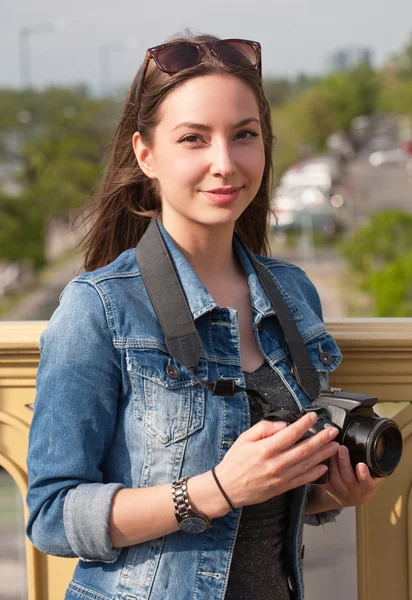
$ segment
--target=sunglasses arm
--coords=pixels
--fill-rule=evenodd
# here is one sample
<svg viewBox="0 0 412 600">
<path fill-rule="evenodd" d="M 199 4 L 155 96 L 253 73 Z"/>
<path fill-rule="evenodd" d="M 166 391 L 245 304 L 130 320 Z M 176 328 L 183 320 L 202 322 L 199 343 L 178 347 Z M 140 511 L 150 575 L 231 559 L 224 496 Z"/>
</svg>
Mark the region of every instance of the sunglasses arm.
<svg viewBox="0 0 412 600">
<path fill-rule="evenodd" d="M 150 51 L 147 51 L 144 63 L 140 73 L 136 87 L 135 98 L 135 103 L 134 101 L 136 112 L 138 112 L 140 107 L 141 91 L 142 86 L 147 70 L 149 62 L 152 57 Z"/>
</svg>

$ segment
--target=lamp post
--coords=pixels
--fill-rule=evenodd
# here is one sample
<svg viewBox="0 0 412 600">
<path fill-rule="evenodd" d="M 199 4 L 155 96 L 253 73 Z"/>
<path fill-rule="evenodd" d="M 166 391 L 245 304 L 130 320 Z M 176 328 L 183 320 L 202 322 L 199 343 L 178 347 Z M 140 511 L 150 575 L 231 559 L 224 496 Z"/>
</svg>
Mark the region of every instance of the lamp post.
<svg viewBox="0 0 412 600">
<path fill-rule="evenodd" d="M 99 47 L 99 64 L 100 70 L 101 90 L 103 95 L 110 95 L 112 86 L 111 75 L 111 66 L 110 57 L 112 52 L 127 49 L 131 49 L 136 47 L 136 41 L 132 38 L 125 38 L 118 41 L 105 43 Z"/>
<path fill-rule="evenodd" d="M 32 35 L 57 32 L 63 30 L 65 25 L 65 20 L 62 18 L 58 18 L 51 22 L 37 24 L 32 26 L 25 26 L 20 29 L 18 33 L 19 60 L 20 68 L 20 74 L 21 84 L 23 88 L 28 88 L 32 87 L 30 45 L 30 36 Z"/>
</svg>

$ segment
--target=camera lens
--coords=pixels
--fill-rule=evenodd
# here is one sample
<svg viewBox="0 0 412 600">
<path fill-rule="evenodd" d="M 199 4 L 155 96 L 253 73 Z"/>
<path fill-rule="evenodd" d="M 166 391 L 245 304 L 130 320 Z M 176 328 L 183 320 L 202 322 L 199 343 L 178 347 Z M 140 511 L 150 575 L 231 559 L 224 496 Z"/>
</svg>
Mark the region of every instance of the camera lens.
<svg viewBox="0 0 412 600">
<path fill-rule="evenodd" d="M 400 460 L 402 453 L 403 442 L 401 434 L 396 424 L 392 420 L 383 419 L 371 439 L 370 460 L 373 469 L 381 474 L 376 476 L 385 476 L 393 472 Z"/>
<path fill-rule="evenodd" d="M 386 449 L 386 445 L 385 440 L 383 435 L 381 434 L 377 439 L 375 443 L 375 451 L 376 459 L 379 463 L 383 459 Z"/>
<path fill-rule="evenodd" d="M 383 419 L 376 417 L 367 417 L 363 416 L 351 421 L 343 435 L 342 443 L 347 446 L 350 454 L 352 465 L 355 466 L 359 462 L 363 462 L 367 464 L 372 474 L 376 477 L 385 477 L 389 475 L 394 471 L 400 460 L 402 455 L 403 443 L 400 431 L 396 423 L 389 419 Z"/>
</svg>

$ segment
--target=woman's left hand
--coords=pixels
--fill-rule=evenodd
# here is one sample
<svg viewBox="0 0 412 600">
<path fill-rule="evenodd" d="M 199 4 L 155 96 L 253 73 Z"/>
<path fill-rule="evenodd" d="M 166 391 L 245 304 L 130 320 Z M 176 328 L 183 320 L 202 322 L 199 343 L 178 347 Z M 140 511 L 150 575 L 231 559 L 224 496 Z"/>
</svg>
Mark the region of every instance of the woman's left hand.
<svg viewBox="0 0 412 600">
<path fill-rule="evenodd" d="M 343 507 L 356 506 L 364 503 L 371 499 L 382 482 L 383 478 L 376 478 L 371 476 L 368 466 L 364 463 L 357 463 L 355 472 L 350 461 L 348 449 L 344 446 L 340 446 L 338 452 L 329 459 L 329 482 L 319 486 L 335 499 L 338 504 Z"/>
</svg>

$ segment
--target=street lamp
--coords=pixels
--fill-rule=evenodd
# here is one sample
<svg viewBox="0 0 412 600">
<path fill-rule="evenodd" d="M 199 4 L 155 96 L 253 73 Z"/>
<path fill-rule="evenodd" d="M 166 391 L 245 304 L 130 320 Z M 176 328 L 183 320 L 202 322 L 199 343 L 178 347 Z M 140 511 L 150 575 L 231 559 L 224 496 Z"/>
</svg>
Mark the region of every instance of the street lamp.
<svg viewBox="0 0 412 600">
<path fill-rule="evenodd" d="M 58 18 L 51 22 L 43 23 L 31 26 L 26 26 L 21 28 L 18 33 L 19 58 L 21 83 L 23 88 L 28 88 L 32 87 L 31 76 L 30 46 L 29 41 L 31 35 L 36 34 L 51 33 L 61 31 L 64 29 L 65 23 L 65 18 Z"/>
<path fill-rule="evenodd" d="M 132 38 L 125 38 L 118 41 L 104 44 L 99 47 L 99 57 L 100 75 L 102 95 L 106 94 L 110 95 L 112 85 L 111 78 L 111 72 L 110 55 L 113 51 L 117 51 L 127 49 L 131 49 L 136 47 L 136 41 Z"/>
</svg>

